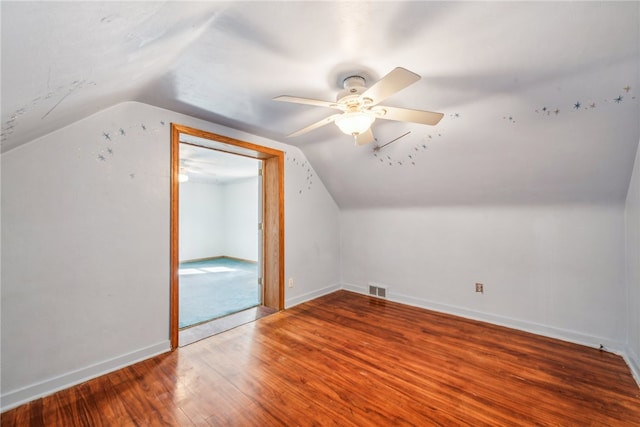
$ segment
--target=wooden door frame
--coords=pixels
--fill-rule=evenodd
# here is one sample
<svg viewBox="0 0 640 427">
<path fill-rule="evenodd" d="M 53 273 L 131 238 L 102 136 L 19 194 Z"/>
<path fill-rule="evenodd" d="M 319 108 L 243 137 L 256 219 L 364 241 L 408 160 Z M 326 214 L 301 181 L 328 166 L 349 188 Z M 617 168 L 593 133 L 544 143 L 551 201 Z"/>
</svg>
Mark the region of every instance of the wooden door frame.
<svg viewBox="0 0 640 427">
<path fill-rule="evenodd" d="M 178 275 L 179 263 L 179 184 L 178 180 L 180 135 L 185 134 L 206 139 L 208 143 L 202 147 L 262 160 L 263 164 L 263 184 L 262 188 L 263 204 L 263 305 L 280 310 L 284 310 L 284 152 L 282 151 L 178 124 L 171 123 L 171 156 L 170 197 L 171 201 L 170 216 L 170 333 L 171 349 L 175 350 L 179 343 L 179 279 Z"/>
</svg>

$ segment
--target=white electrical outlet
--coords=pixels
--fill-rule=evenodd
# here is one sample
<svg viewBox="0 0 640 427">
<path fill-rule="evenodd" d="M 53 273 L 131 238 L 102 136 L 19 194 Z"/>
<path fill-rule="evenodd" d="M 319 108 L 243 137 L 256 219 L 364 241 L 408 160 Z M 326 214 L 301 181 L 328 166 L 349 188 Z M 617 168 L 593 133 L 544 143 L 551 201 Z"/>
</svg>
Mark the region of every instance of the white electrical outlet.
<svg viewBox="0 0 640 427">
<path fill-rule="evenodd" d="M 289 288 L 292 288 L 294 285 L 294 280 L 293 278 L 289 278 L 288 285 Z"/>
</svg>

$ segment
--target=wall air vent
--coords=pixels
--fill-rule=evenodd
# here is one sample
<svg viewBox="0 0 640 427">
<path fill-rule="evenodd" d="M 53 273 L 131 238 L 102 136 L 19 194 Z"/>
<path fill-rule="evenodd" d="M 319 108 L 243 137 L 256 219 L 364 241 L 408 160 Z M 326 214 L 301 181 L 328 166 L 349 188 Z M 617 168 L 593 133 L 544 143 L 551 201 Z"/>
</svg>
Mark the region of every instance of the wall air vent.
<svg viewBox="0 0 640 427">
<path fill-rule="evenodd" d="M 382 298 L 386 298 L 387 294 L 387 288 L 379 285 L 377 284 L 369 284 L 369 295 L 378 297 Z"/>
</svg>

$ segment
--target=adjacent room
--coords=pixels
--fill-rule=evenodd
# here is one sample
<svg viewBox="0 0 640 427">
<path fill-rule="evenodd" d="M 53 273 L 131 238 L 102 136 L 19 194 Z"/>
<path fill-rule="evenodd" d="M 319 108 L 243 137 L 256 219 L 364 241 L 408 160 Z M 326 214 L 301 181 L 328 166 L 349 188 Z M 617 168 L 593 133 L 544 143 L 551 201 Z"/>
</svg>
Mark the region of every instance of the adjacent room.
<svg viewBox="0 0 640 427">
<path fill-rule="evenodd" d="M 2 75 L 1 132 L 0 408 L 2 425 L 345 425 L 568 425 L 640 426 L 640 2 L 259 1 L 71 2 L 4 1 L 0 2 Z"/>
<path fill-rule="evenodd" d="M 262 305 L 261 270 L 261 184 L 260 179 L 261 161 L 200 146 L 196 138 L 186 139 L 185 143 L 180 141 L 179 180 L 179 326 L 180 330 L 196 327 L 220 318 Z"/>
</svg>

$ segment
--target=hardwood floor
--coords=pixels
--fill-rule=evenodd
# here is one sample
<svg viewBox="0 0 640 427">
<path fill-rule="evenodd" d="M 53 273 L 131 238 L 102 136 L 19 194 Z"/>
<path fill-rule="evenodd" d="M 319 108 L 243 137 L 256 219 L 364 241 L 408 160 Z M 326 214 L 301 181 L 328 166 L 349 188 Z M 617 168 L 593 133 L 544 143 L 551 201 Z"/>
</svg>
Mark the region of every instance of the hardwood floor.
<svg viewBox="0 0 640 427">
<path fill-rule="evenodd" d="M 2 414 L 2 426 L 148 426 L 159 425 L 182 426 L 202 425 L 225 426 L 310 426 L 331 425 L 348 426 L 431 425 L 513 426 L 546 425 L 577 426 L 640 426 L 640 390 L 621 357 L 599 350 L 347 292 L 340 291 L 146 361 L 36 401 Z"/>
</svg>

